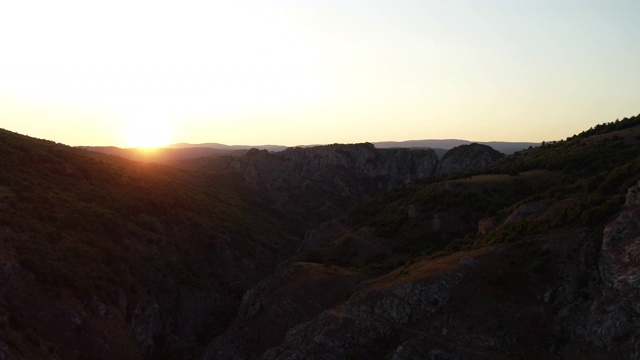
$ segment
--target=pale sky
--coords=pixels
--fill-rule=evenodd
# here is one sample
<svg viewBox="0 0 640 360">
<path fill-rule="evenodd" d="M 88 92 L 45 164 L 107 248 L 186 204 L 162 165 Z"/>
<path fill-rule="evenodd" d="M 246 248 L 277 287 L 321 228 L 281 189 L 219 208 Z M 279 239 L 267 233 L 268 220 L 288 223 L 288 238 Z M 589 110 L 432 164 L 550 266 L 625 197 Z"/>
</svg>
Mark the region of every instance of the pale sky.
<svg viewBox="0 0 640 360">
<path fill-rule="evenodd" d="M 155 145 L 164 142 L 291 145 L 454 138 L 481 141 L 528 141 L 559 140 L 597 124 L 640 113 L 640 1 L 516 1 L 455 1 L 350 0 L 228 1 L 58 1 L 0 0 L 0 128 L 71 145 Z"/>
</svg>

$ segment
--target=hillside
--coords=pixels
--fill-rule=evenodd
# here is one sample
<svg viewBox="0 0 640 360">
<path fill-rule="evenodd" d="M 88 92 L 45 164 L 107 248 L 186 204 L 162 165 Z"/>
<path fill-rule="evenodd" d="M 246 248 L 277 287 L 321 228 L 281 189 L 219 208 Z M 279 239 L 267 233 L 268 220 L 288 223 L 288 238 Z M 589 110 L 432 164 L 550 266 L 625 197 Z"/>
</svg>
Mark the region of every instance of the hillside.
<svg viewBox="0 0 640 360">
<path fill-rule="evenodd" d="M 316 183 L 325 189 L 313 196 L 304 194 L 284 208 L 265 198 L 263 190 L 249 182 L 236 171 L 216 173 L 192 172 L 152 163 L 131 161 L 113 155 L 124 155 L 116 148 L 108 148 L 108 154 L 71 147 L 0 130 L 0 225 L 2 281 L 4 285 L 0 291 L 0 317 L 3 329 L 0 339 L 0 353 L 6 359 L 35 359 L 112 358 L 125 359 L 197 357 L 209 341 L 226 329 L 237 313 L 241 298 L 248 289 L 273 272 L 280 262 L 291 256 L 306 227 L 299 217 L 286 212 L 311 210 L 311 215 L 303 219 L 318 224 L 321 215 L 309 200 L 321 200 L 334 216 L 344 213 L 344 201 L 351 208 L 382 191 L 432 174 L 436 164 L 427 160 L 424 164 L 411 160 L 436 158 L 426 150 L 387 150 L 381 158 L 372 147 L 349 146 L 285 151 L 289 162 L 295 158 L 316 163 L 332 177 L 315 179 L 316 166 L 299 173 L 301 188 L 280 186 L 283 196 L 291 196 L 305 187 L 317 192 Z M 300 164 L 294 161 L 287 172 L 269 168 L 270 162 L 260 162 L 269 153 L 254 150 L 237 159 L 257 168 L 258 179 L 290 179 Z M 181 150 L 167 151 L 159 149 L 155 156 L 177 159 Z M 335 168 L 338 152 L 347 163 Z M 365 190 L 357 196 L 354 178 Z M 326 194 L 345 192 L 345 187 L 354 191 L 327 198 Z M 350 156 L 363 151 L 375 158 Z M 349 161 L 360 161 L 364 167 L 353 167 Z M 136 156 L 148 156 L 139 150 Z"/>
<path fill-rule="evenodd" d="M 243 178 L 247 186 L 256 190 L 262 197 L 265 203 L 308 228 L 322 222 L 341 215 L 381 193 L 421 179 L 444 173 L 470 173 L 486 167 L 502 158 L 502 154 L 487 146 L 476 144 L 463 145 L 449 150 L 441 160 L 432 149 L 411 149 L 405 148 L 379 149 L 369 143 L 357 144 L 339 144 L 311 147 L 297 147 L 274 153 L 263 150 L 253 149 L 241 156 L 223 156 L 209 159 L 205 162 L 186 161 L 176 166 L 196 171 L 224 174 L 236 173 Z"/>
<path fill-rule="evenodd" d="M 246 149 L 215 148 L 211 147 L 194 147 L 174 148 L 141 149 L 133 148 L 103 147 L 93 146 L 82 146 L 81 149 L 112 155 L 136 161 L 151 163 L 166 164 L 175 164 L 180 163 L 186 160 L 197 160 L 203 158 L 213 158 L 226 155 L 233 155 L 238 156 L 246 153 Z"/>
<path fill-rule="evenodd" d="M 640 252 L 640 116 L 597 126 L 561 141 L 548 143 L 504 157 L 481 144 L 462 145 L 439 159 L 431 149 L 377 149 L 369 143 L 288 149 L 277 153 L 252 149 L 241 155 L 179 162 L 183 168 L 136 161 L 0 131 L 0 359 L 371 359 L 640 358 L 638 299 Z"/>
<path fill-rule="evenodd" d="M 395 141 L 377 142 L 372 143 L 378 148 L 426 148 L 439 149 L 444 151 L 449 150 L 462 145 L 468 145 L 474 143 L 488 146 L 502 153 L 509 155 L 521 150 L 531 147 L 536 147 L 540 145 L 540 143 L 527 142 L 516 142 L 494 141 L 487 142 L 462 140 L 456 139 L 450 139 L 446 140 L 442 139 L 427 139 L 425 140 Z"/>
<path fill-rule="evenodd" d="M 311 358 L 359 358 L 382 359 L 452 358 L 477 359 L 510 358 L 554 358 L 583 359 L 638 358 L 638 313 L 635 309 L 638 299 L 638 243 L 640 151 L 640 116 L 599 127 L 562 141 L 519 152 L 477 175 L 431 178 L 387 193 L 341 217 L 309 231 L 295 254 L 280 266 L 279 271 L 245 294 L 237 318 L 226 332 L 211 343 L 204 358 L 290 359 Z"/>
<path fill-rule="evenodd" d="M 235 145 L 227 145 L 215 143 L 192 144 L 184 143 L 178 143 L 151 150 L 132 148 L 122 148 L 110 146 L 83 146 L 79 148 L 117 156 L 137 161 L 166 164 L 185 168 L 194 169 L 205 166 L 209 160 L 225 155 L 241 156 L 251 149 L 265 150 L 271 152 L 280 152 L 286 150 L 286 146 L 270 145 L 257 146 Z M 504 154 L 511 154 L 517 151 L 531 147 L 539 146 L 539 143 L 512 142 L 473 142 L 465 140 L 416 140 L 414 141 L 392 142 L 376 142 L 372 143 L 377 149 L 396 149 L 400 148 L 415 149 L 433 149 L 440 158 L 449 150 L 462 145 L 477 143 L 488 146 Z M 295 148 L 308 148 L 321 147 L 320 145 L 304 145 Z"/>
<path fill-rule="evenodd" d="M 1 324 L 0 353 L 4 359 L 174 358 L 177 353 L 197 354 L 211 337 L 223 330 L 232 319 L 243 291 L 274 269 L 294 237 L 287 232 L 287 224 L 254 201 L 250 190 L 242 188 L 233 177 L 189 173 L 158 165 L 144 164 L 39 140 L 0 130 L 0 267 L 0 316 Z"/>
</svg>

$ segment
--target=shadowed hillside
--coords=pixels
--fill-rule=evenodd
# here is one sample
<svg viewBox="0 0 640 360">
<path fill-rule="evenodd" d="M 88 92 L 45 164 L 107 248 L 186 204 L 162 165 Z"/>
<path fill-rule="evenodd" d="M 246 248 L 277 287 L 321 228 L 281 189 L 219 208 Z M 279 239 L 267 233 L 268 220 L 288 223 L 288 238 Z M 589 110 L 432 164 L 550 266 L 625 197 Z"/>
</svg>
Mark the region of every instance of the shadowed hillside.
<svg viewBox="0 0 640 360">
<path fill-rule="evenodd" d="M 203 158 L 213 158 L 226 155 L 230 155 L 239 156 L 246 153 L 247 149 L 220 148 L 204 147 L 165 148 L 145 149 L 109 147 L 85 146 L 79 148 L 92 151 L 116 156 L 128 159 L 142 162 L 164 164 L 173 164 L 180 163 L 187 160 L 191 160 L 196 161 Z"/>
<path fill-rule="evenodd" d="M 163 166 L 139 163 L 26 137 L 2 130 L 0 134 L 0 267 L 0 317 L 3 325 L 0 351 L 6 359 L 143 358 L 174 358 L 179 352 L 198 354 L 205 341 L 221 331 L 234 316 L 239 298 L 245 290 L 273 269 L 289 246 L 291 236 L 286 234 L 284 223 L 252 200 L 251 190 L 239 187 L 233 176 L 192 174 Z"/>
<path fill-rule="evenodd" d="M 491 359 L 496 358 L 637 358 L 638 315 L 634 307 L 638 300 L 638 245 L 640 153 L 640 130 L 636 116 L 597 132 L 589 131 L 570 139 L 519 152 L 477 175 L 430 178 L 384 194 L 344 216 L 309 231 L 293 257 L 283 263 L 278 272 L 245 294 L 238 317 L 227 331 L 211 343 L 204 359 L 231 358 L 264 359 L 341 358 L 401 359 L 438 358 Z M 328 284 L 335 291 L 316 294 L 310 284 Z"/>
<path fill-rule="evenodd" d="M 416 162 L 436 158 L 426 150 L 386 150 L 382 156 L 372 146 L 335 146 L 327 148 L 285 150 L 286 161 L 275 159 L 286 168 L 274 168 L 270 153 L 253 150 L 239 160 L 239 169 L 253 169 L 255 183 L 247 182 L 246 172 L 226 171 L 217 174 L 186 171 L 158 164 L 137 162 L 114 156 L 31 138 L 2 130 L 0 134 L 0 208 L 0 237 L 3 249 L 1 263 L 4 287 L 0 291 L 0 309 L 5 328 L 1 339 L 8 347 L 0 349 L 5 358 L 95 358 L 109 357 L 122 359 L 194 357 L 201 353 L 207 343 L 226 328 L 237 312 L 241 297 L 246 290 L 273 272 L 279 263 L 291 255 L 304 227 L 299 216 L 287 210 L 310 211 L 305 219 L 317 223 L 326 217 L 314 206 L 320 201 L 334 215 L 363 202 L 374 194 L 431 174 L 435 168 L 434 161 Z M 267 180 L 282 196 L 297 199 L 284 208 L 273 203 L 258 184 Z M 176 156 L 177 152 L 165 152 L 164 156 Z M 301 163 L 310 164 L 306 171 Z M 297 185 L 288 187 L 282 181 Z M 227 164 L 235 158 L 226 157 Z"/>
</svg>

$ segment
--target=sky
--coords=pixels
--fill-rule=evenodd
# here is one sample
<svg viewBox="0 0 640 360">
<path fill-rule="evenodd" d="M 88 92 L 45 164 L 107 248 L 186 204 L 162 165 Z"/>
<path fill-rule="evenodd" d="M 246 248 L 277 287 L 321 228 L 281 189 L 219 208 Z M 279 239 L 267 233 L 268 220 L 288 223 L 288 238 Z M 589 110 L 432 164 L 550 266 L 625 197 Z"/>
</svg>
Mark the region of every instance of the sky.
<svg viewBox="0 0 640 360">
<path fill-rule="evenodd" d="M 0 128 L 71 145 L 151 146 L 177 142 L 258 145 L 269 144 L 290 145 L 456 138 L 479 141 L 558 141 L 597 124 L 640 114 L 640 29 L 637 24 L 640 1 L 542 0 L 405 1 L 401 0 L 161 1 L 41 1 L 0 1 Z"/>
</svg>

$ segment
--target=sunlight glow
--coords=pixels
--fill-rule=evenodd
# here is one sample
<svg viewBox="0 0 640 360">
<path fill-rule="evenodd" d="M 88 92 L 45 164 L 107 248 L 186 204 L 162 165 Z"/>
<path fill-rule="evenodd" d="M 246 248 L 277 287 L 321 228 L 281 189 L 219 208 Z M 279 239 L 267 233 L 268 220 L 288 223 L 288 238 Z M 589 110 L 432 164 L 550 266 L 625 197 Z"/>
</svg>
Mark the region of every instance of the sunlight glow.
<svg viewBox="0 0 640 360">
<path fill-rule="evenodd" d="M 127 146 L 146 149 L 164 146 L 169 144 L 172 140 L 172 133 L 168 121 L 159 120 L 152 118 L 139 118 L 128 120 L 127 122 L 124 136 Z"/>
<path fill-rule="evenodd" d="M 21 0 L 0 2 L 0 127 L 72 145 L 158 146 L 168 142 L 289 145 L 441 138 L 463 138 L 475 141 L 542 141 L 563 138 L 602 122 L 636 114 L 640 100 L 640 69 L 636 61 L 640 57 L 636 13 L 640 13 L 640 1 L 593 1 L 577 6 L 571 2 L 519 1 L 426 1 L 261 1 L 257 0 L 160 2 L 114 0 L 106 2 Z"/>
</svg>

